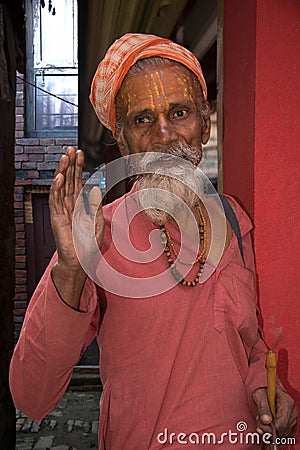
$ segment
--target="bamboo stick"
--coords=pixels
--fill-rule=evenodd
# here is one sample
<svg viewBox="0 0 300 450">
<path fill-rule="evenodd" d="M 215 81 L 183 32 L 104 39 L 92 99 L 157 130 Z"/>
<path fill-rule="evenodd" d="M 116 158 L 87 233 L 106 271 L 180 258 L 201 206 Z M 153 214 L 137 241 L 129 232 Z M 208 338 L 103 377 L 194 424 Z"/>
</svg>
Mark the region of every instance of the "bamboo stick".
<svg viewBox="0 0 300 450">
<path fill-rule="evenodd" d="M 266 355 L 267 380 L 267 395 L 270 408 L 273 416 L 273 420 L 275 419 L 276 415 L 276 355 L 274 351 L 270 350 L 269 350 Z M 277 447 L 272 444 L 268 447 L 272 450 L 276 449 Z"/>
</svg>

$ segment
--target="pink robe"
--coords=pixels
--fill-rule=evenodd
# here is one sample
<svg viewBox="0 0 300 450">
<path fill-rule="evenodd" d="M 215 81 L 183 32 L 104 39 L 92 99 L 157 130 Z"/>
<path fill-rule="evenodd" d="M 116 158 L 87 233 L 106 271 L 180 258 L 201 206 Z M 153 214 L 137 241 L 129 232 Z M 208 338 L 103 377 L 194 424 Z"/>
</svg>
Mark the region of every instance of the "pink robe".
<svg viewBox="0 0 300 450">
<path fill-rule="evenodd" d="M 237 438 L 239 443 L 234 445 L 235 449 L 261 448 L 253 443 L 246 444 L 246 434 L 255 431 L 255 407 L 251 395 L 254 389 L 266 385 L 265 353 L 267 349 L 258 332 L 255 271 L 250 231 L 252 227 L 250 220 L 237 203 L 236 210 L 242 234 L 245 259 L 244 266 L 235 235 L 213 274 L 204 282 L 193 288 L 177 285 L 168 291 L 155 296 L 131 298 L 119 295 L 118 276 L 111 277 L 112 289 L 116 287 L 117 293 L 105 291 L 87 278 L 80 301 L 80 312 L 72 309 L 61 300 L 51 279 L 50 270 L 56 259 L 55 255 L 39 284 L 28 307 L 22 330 L 11 362 L 10 383 L 15 405 L 33 419 L 42 419 L 55 406 L 68 386 L 73 368 L 89 343 L 96 335 L 100 349 L 100 372 L 104 389 L 100 403 L 99 450 L 144 450 L 194 448 L 198 446 L 209 449 L 208 439 L 220 441 L 223 433 L 238 433 L 230 438 Z M 122 242 L 126 232 L 126 222 L 132 206 L 127 194 L 122 204 L 120 199 L 104 207 L 106 226 L 105 238 L 102 248 L 105 260 L 123 274 L 141 279 L 166 271 L 166 276 L 171 278 L 165 254 L 147 264 L 130 261 L 118 253 L 111 239 L 111 220 L 120 203 L 123 220 L 117 219 L 113 224 L 113 234 Z M 131 223 L 129 234 L 135 248 L 144 251 L 149 249 L 148 233 L 157 228 L 140 212 Z M 223 449 L 233 448 L 228 436 L 223 436 Z M 175 243 L 179 238 L 175 228 L 170 223 L 169 228 Z M 247 424 L 247 431 L 236 429 L 240 421 Z M 98 269 L 105 276 L 110 276 L 100 264 Z M 214 433 L 215 437 L 207 435 L 203 433 Z"/>
</svg>

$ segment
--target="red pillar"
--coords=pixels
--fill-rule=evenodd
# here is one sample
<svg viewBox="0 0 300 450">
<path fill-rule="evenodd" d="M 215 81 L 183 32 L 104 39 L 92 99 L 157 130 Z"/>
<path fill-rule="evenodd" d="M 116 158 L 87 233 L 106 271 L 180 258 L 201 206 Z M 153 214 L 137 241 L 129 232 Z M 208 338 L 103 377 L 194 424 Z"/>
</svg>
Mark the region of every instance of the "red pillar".
<svg viewBox="0 0 300 450">
<path fill-rule="evenodd" d="M 265 336 L 268 344 L 277 351 L 280 376 L 286 388 L 300 404 L 300 272 L 299 248 L 300 230 L 299 204 L 300 138 L 300 86 L 299 82 L 300 72 L 300 1 L 294 0 L 224 0 L 224 91 L 223 95 L 224 111 L 223 169 L 224 191 L 237 196 L 253 219 L 255 224 L 254 238 L 259 286 L 260 307 L 263 315 Z"/>
</svg>

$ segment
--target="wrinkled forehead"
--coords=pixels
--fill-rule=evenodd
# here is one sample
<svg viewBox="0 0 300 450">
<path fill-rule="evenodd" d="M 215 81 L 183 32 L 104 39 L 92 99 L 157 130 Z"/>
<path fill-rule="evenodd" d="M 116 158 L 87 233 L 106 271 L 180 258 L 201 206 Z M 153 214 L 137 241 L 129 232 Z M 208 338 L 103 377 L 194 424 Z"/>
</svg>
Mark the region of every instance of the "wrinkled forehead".
<svg viewBox="0 0 300 450">
<path fill-rule="evenodd" d="M 145 107 L 145 109 L 149 108 L 153 110 L 157 107 L 163 107 L 168 108 L 169 104 L 184 101 L 193 101 L 196 95 L 195 91 L 196 81 L 194 75 L 186 68 L 180 64 L 171 61 L 166 64 L 162 63 L 152 64 L 146 64 L 142 69 L 129 71 L 120 88 L 118 95 L 124 107 L 128 110 Z"/>
</svg>

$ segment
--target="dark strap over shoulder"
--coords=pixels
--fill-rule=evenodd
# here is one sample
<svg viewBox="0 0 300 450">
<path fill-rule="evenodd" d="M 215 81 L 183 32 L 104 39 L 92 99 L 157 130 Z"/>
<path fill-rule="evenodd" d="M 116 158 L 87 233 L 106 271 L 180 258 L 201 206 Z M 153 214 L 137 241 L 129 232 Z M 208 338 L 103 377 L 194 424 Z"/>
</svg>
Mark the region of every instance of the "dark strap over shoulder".
<svg viewBox="0 0 300 450">
<path fill-rule="evenodd" d="M 235 213 L 232 207 L 229 202 L 225 196 L 220 194 L 219 196 L 222 203 L 224 209 L 225 215 L 229 223 L 237 238 L 239 249 L 244 263 L 244 255 L 240 227 Z"/>
</svg>

